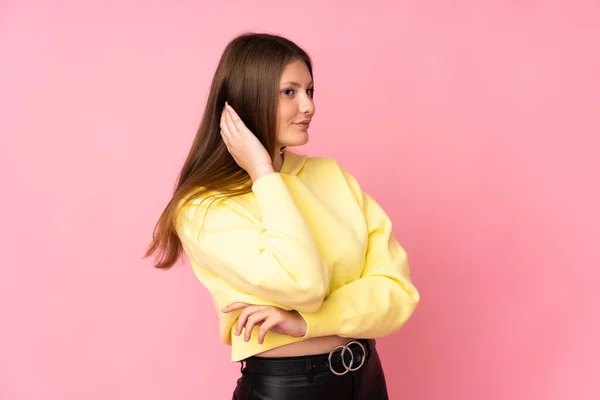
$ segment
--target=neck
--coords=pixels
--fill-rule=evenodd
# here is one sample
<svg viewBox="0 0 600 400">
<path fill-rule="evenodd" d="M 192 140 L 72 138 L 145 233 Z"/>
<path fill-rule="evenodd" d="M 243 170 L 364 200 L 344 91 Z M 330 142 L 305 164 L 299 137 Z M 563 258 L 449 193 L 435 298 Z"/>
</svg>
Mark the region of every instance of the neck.
<svg viewBox="0 0 600 400">
<path fill-rule="evenodd" d="M 280 172 L 283 164 L 283 157 L 282 153 L 284 152 L 277 151 L 274 157 L 273 158 L 273 167 L 276 172 Z"/>
</svg>

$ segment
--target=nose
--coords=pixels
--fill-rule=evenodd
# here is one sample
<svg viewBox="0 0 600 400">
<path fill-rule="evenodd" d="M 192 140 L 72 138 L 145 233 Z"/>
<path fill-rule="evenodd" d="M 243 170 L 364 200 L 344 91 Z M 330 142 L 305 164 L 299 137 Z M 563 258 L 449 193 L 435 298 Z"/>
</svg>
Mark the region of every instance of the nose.
<svg viewBox="0 0 600 400">
<path fill-rule="evenodd" d="M 307 95 L 305 95 L 300 97 L 300 111 L 302 114 L 306 114 L 311 116 L 314 114 L 315 110 L 315 106 L 312 98 L 311 98 Z"/>
</svg>

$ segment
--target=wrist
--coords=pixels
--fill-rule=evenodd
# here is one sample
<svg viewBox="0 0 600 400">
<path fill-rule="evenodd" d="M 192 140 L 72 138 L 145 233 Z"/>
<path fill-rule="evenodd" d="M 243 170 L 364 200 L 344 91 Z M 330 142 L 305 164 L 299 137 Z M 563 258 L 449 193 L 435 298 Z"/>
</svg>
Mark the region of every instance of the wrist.
<svg viewBox="0 0 600 400">
<path fill-rule="evenodd" d="M 275 172 L 273 167 L 272 164 L 261 164 L 257 165 L 250 171 L 249 172 L 252 182 L 254 182 L 262 177 Z"/>
<path fill-rule="evenodd" d="M 294 310 L 295 317 L 298 319 L 299 327 L 299 337 L 302 337 L 306 335 L 308 329 L 308 325 L 306 321 L 302 315 L 298 312 Z"/>
</svg>

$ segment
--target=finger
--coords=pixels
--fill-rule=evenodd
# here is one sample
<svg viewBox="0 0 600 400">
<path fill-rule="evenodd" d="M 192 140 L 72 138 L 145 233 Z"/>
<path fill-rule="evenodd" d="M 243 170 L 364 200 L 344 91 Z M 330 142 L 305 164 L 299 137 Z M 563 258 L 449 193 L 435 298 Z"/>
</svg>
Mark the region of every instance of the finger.
<svg viewBox="0 0 600 400">
<path fill-rule="evenodd" d="M 259 344 L 263 344 L 265 336 L 269 330 L 278 325 L 280 321 L 277 318 L 273 317 L 271 318 L 267 318 L 261 325 L 258 336 L 258 342 Z"/>
<path fill-rule="evenodd" d="M 231 107 L 227 104 L 226 107 L 227 111 L 225 114 L 225 121 L 228 131 L 232 138 L 235 138 L 240 135 L 240 131 L 237 129 L 236 125 L 233 120 L 232 115 L 232 111 Z"/>
<path fill-rule="evenodd" d="M 245 332 L 244 339 L 247 343 L 250 339 L 251 335 L 255 325 L 260 322 L 266 320 L 269 314 L 267 310 L 262 310 L 255 313 L 248 317 L 246 324 L 244 328 Z"/>
<path fill-rule="evenodd" d="M 222 312 L 229 312 L 244 308 L 249 306 L 249 304 L 240 302 L 236 302 L 226 306 L 221 309 Z"/>
<path fill-rule="evenodd" d="M 247 307 L 241 312 L 236 323 L 235 335 L 238 336 L 240 335 L 245 324 L 247 319 L 252 313 L 257 311 L 255 307 Z"/>
<path fill-rule="evenodd" d="M 236 325 L 236 329 L 235 333 L 237 337 L 238 336 L 242 333 L 242 329 L 246 324 L 247 319 L 252 315 L 257 312 L 263 311 L 264 307 L 254 306 L 248 306 L 241 312 Z"/>
<path fill-rule="evenodd" d="M 222 128 L 220 131 L 220 132 L 222 139 L 226 145 L 227 149 L 228 148 L 230 147 L 230 143 L 229 140 L 225 134 Z"/>
<path fill-rule="evenodd" d="M 231 139 L 231 133 L 227 124 L 226 120 L 226 116 L 228 112 L 226 108 L 224 108 L 221 114 L 220 123 L 220 127 L 224 134 L 224 135 L 228 140 Z"/>
<path fill-rule="evenodd" d="M 226 102 L 226 107 L 229 111 L 229 114 L 234 125 L 238 132 L 240 133 L 244 132 L 245 129 L 247 129 L 245 125 L 239 116 L 231 106 L 227 103 Z"/>
</svg>

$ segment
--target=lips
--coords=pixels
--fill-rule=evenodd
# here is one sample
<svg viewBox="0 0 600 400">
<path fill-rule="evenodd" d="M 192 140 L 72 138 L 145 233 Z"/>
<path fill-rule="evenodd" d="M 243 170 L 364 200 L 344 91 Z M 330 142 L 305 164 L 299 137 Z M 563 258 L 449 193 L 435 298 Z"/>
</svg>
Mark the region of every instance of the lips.
<svg viewBox="0 0 600 400">
<path fill-rule="evenodd" d="M 305 120 L 307 121 L 303 121 L 294 123 L 294 125 L 298 126 L 299 127 L 306 129 L 308 128 L 310 124 L 310 120 Z"/>
</svg>

